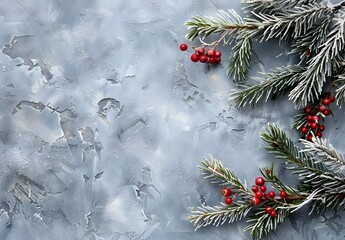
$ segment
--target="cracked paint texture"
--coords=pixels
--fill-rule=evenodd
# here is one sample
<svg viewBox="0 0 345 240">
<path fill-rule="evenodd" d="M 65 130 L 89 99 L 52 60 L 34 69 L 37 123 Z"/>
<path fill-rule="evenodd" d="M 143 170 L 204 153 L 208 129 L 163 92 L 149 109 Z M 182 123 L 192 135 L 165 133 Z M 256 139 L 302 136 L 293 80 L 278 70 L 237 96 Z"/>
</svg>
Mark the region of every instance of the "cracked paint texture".
<svg viewBox="0 0 345 240">
<path fill-rule="evenodd" d="M 221 202 L 220 190 L 203 179 L 197 167 L 205 156 L 212 155 L 234 170 L 241 178 L 251 182 L 259 173 L 258 168 L 271 163 L 272 158 L 262 149 L 263 145 L 259 140 L 259 132 L 269 122 L 276 122 L 297 139 L 297 134 L 290 128 L 296 110 L 285 100 L 277 100 L 253 110 L 238 111 L 228 99 L 234 84 L 225 75 L 230 47 L 223 47 L 223 63 L 216 67 L 190 63 L 188 52 L 179 52 L 179 45 L 187 32 L 183 22 L 195 15 L 216 15 L 218 9 L 233 8 L 240 11 L 240 1 L 210 0 L 163 1 L 159 0 L 132 1 L 54 0 L 1 0 L 0 5 L 0 44 L 2 48 L 0 55 L 0 239 L 6 240 L 67 239 L 104 240 L 189 240 L 252 239 L 240 230 L 246 223 L 240 222 L 215 228 L 210 227 L 196 231 L 186 219 L 191 207 Z M 333 216 L 306 216 L 305 212 L 295 214 L 266 239 L 345 239 L 344 214 Z M 256 44 L 251 74 L 291 63 L 285 48 L 273 42 Z M 343 138 L 345 127 L 342 110 L 335 110 L 335 117 L 326 123 L 332 127 L 325 135 L 338 149 L 345 149 Z M 291 181 L 290 177 L 281 169 L 280 176 Z"/>
</svg>

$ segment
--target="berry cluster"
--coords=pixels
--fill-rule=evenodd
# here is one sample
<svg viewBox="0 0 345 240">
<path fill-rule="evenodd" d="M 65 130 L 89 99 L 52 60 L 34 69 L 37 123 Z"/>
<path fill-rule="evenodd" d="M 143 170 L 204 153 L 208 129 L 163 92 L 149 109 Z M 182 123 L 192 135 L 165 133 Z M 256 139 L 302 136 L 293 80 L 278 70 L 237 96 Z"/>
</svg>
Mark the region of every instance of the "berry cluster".
<svg viewBox="0 0 345 240">
<path fill-rule="evenodd" d="M 336 100 L 333 96 L 328 96 L 330 97 L 323 98 L 317 105 L 311 106 L 306 107 L 304 110 L 305 113 L 309 115 L 306 116 L 306 123 L 300 130 L 301 132 L 308 141 L 312 141 L 313 135 L 320 138 L 322 137 L 322 132 L 326 129 L 324 125 L 320 124 L 320 120 L 324 120 L 325 117 L 331 115 L 331 111 L 329 107 L 330 104 Z"/>
<path fill-rule="evenodd" d="M 221 62 L 221 55 L 222 55 L 221 51 L 211 48 L 207 50 L 203 47 L 202 46 L 197 48 L 193 47 L 191 48 L 193 48 L 195 52 L 191 55 L 191 60 L 192 62 L 196 62 L 200 61 L 201 63 L 205 63 L 216 64 Z M 188 48 L 188 46 L 184 43 L 180 45 L 180 50 L 182 51 L 186 51 Z"/>
<path fill-rule="evenodd" d="M 254 206 L 258 206 L 259 205 L 264 201 L 275 201 L 276 194 L 274 191 L 270 191 L 266 194 L 267 188 L 265 185 L 265 181 L 263 177 L 257 177 L 255 180 L 255 185 L 252 186 L 251 190 L 252 190 L 254 194 L 252 195 L 251 202 Z M 230 196 L 234 193 L 228 188 L 223 188 L 222 191 L 222 195 L 225 197 L 224 202 L 228 205 L 232 204 L 233 200 Z M 268 214 L 272 217 L 276 217 L 277 215 L 277 211 L 272 208 L 271 206 L 267 206 L 265 210 L 267 214 Z M 279 195 L 280 199 L 284 199 L 287 197 L 287 193 L 284 191 L 280 191 Z M 267 170 L 267 174 L 271 174 L 269 170 Z"/>
</svg>

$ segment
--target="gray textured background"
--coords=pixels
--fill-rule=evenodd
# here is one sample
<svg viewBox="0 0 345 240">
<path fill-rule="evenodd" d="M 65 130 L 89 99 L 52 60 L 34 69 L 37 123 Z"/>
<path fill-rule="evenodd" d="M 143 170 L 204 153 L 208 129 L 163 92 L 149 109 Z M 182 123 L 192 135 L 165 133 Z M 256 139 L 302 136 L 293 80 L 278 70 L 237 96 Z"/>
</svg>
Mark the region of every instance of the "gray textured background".
<svg viewBox="0 0 345 240">
<path fill-rule="evenodd" d="M 228 99 L 229 91 L 234 88 L 225 73 L 230 47 L 223 48 L 223 63 L 216 67 L 190 63 L 188 52 L 179 52 L 179 45 L 187 32 L 183 22 L 194 15 L 216 15 L 217 9 L 240 8 L 240 1 L 212 0 L 145 0 L 141 1 L 107 0 L 98 1 L 84 0 L 0 0 L 0 45 L 4 47 L 0 55 L 0 151 L 1 155 L 0 172 L 0 239 L 22 240 L 40 239 L 183 240 L 196 239 L 200 240 L 251 239 L 248 233 L 242 233 L 243 222 L 216 228 L 211 227 L 194 232 L 194 228 L 186 219 L 190 207 L 200 206 L 202 201 L 216 205 L 221 199 L 219 188 L 202 179 L 197 167 L 203 157 L 214 155 L 250 184 L 259 173 L 259 167 L 271 164 L 272 157 L 265 153 L 259 140 L 259 133 L 267 122 L 275 122 L 287 130 L 295 140 L 298 136 L 291 128 L 295 110 L 292 104 L 283 100 L 272 102 L 254 110 L 239 112 Z M 333 216 L 308 216 L 301 210 L 283 224 L 276 233 L 266 239 L 344 239 L 344 214 Z M 256 47 L 252 73 L 291 63 L 285 48 L 277 46 L 277 42 L 273 41 Z M 337 147 L 343 150 L 344 112 L 337 109 L 335 118 L 327 120 L 328 128 L 324 135 Z M 290 177 L 283 171 L 279 172 L 284 179 Z"/>
</svg>

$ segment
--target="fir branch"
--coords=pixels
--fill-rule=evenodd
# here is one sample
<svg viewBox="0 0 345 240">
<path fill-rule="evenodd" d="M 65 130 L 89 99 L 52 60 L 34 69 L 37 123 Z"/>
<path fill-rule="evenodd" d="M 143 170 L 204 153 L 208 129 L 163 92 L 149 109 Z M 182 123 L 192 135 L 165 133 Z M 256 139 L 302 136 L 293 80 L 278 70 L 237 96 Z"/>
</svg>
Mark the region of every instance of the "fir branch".
<svg viewBox="0 0 345 240">
<path fill-rule="evenodd" d="M 263 207 L 259 207 L 261 208 L 256 209 L 255 214 L 248 219 L 247 222 L 252 223 L 245 228 L 244 227 L 244 231 L 250 231 L 251 235 L 252 235 L 256 238 L 261 239 L 266 235 L 277 228 L 278 224 L 283 222 L 289 215 L 291 210 L 287 209 L 277 209 L 277 216 L 272 218 L 269 214 L 265 213 L 265 208 Z M 275 208 L 277 205 L 272 206 Z"/>
<path fill-rule="evenodd" d="M 200 166 L 200 168 L 206 176 L 204 177 L 206 178 L 210 178 L 213 184 L 214 183 L 222 184 L 224 185 L 229 184 L 231 185 L 240 191 L 238 194 L 250 195 L 251 191 L 247 188 L 247 186 L 240 181 L 234 173 L 227 168 L 224 167 L 221 162 L 213 158 L 209 160 L 205 158 L 202 164 L 204 166 Z"/>
<path fill-rule="evenodd" d="M 248 203 L 234 203 L 230 206 L 225 206 L 224 204 L 217 206 L 212 207 L 210 206 L 200 207 L 196 209 L 192 210 L 191 214 L 188 216 L 188 220 L 192 222 L 197 229 L 212 224 L 215 226 L 221 225 L 227 222 L 229 223 L 237 221 L 243 219 L 248 213 L 251 210 L 252 204 Z"/>
<path fill-rule="evenodd" d="M 239 35 L 233 48 L 232 49 L 232 53 L 230 58 L 231 60 L 228 67 L 227 73 L 228 77 L 233 77 L 235 83 L 236 82 L 240 82 L 244 81 L 247 77 L 252 53 L 252 42 L 250 34 L 247 32 L 244 33 Z"/>
<path fill-rule="evenodd" d="M 335 66 L 335 60 L 339 59 L 341 55 L 344 50 L 345 44 L 344 28 L 345 24 L 345 13 L 343 12 L 338 17 L 334 26 L 333 30 L 329 33 L 327 37 L 327 41 L 320 47 L 320 52 L 314 57 L 310 61 L 307 70 L 301 75 L 300 79 L 300 83 L 291 91 L 289 95 L 289 99 L 296 103 L 300 107 L 306 106 L 308 102 L 312 102 L 316 99 L 318 99 L 322 91 L 323 85 L 326 80 L 326 77 L 331 77 Z"/>
<path fill-rule="evenodd" d="M 337 151 L 336 150 L 331 144 L 327 142 L 327 140 L 320 138 L 314 138 L 312 142 L 310 141 L 302 140 L 302 142 L 304 146 L 304 152 L 308 152 L 313 158 L 316 163 L 318 162 L 322 162 L 329 171 L 340 177 L 344 177 L 343 171 L 345 170 L 345 160 L 344 156 Z"/>
<path fill-rule="evenodd" d="M 204 17 L 198 16 L 191 19 L 185 22 L 185 25 L 188 26 L 189 32 L 186 36 L 187 39 L 193 40 L 199 36 L 204 38 L 213 33 L 218 34 L 232 34 L 242 30 L 252 30 L 257 27 L 246 24 L 240 16 L 236 12 L 232 10 L 228 10 L 228 12 L 222 11 L 220 10 L 217 18 L 213 17 Z"/>
<path fill-rule="evenodd" d="M 282 95 L 291 87 L 297 84 L 297 80 L 299 76 L 304 70 L 304 68 L 297 65 L 294 65 L 285 67 L 278 68 L 269 73 L 266 74 L 266 80 L 261 80 L 259 83 L 234 92 L 231 96 L 235 101 L 236 105 L 241 109 L 247 106 L 252 107 L 257 106 L 260 102 L 264 102 L 268 101 L 271 97 L 275 96 Z M 260 78 L 256 78 L 257 80 Z"/>
</svg>

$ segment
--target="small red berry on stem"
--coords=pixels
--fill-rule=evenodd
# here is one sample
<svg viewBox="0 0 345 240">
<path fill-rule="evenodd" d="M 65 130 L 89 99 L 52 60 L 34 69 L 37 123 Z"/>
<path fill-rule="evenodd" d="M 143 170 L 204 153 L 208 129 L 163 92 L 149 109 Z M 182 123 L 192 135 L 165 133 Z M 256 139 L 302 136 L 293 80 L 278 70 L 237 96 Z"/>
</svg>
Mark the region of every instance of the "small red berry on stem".
<svg viewBox="0 0 345 240">
<path fill-rule="evenodd" d="M 325 105 L 329 105 L 331 102 L 329 98 L 324 98 L 326 99 L 323 99 L 322 103 Z"/>
<path fill-rule="evenodd" d="M 256 185 L 261 186 L 262 186 L 266 183 L 265 182 L 264 178 L 260 177 L 257 177 L 255 181 Z"/>
<path fill-rule="evenodd" d="M 259 191 L 258 190 L 255 194 L 255 198 L 256 197 L 260 199 L 263 197 L 263 193 Z"/>
<path fill-rule="evenodd" d="M 335 101 L 335 97 L 331 96 L 329 98 L 330 102 L 334 102 Z"/>
<path fill-rule="evenodd" d="M 204 54 L 205 50 L 203 47 L 199 47 L 197 50 L 198 54 L 201 54 L 199 55 Z"/>
<path fill-rule="evenodd" d="M 307 137 L 308 142 L 309 141 L 312 141 L 313 137 L 310 133 Z"/>
<path fill-rule="evenodd" d="M 309 49 L 307 49 L 306 54 L 306 55 L 308 58 L 311 54 L 311 50 Z"/>
<path fill-rule="evenodd" d="M 205 63 L 206 63 L 208 58 L 207 57 L 206 55 L 200 55 L 199 58 L 200 62 Z"/>
<path fill-rule="evenodd" d="M 213 49 L 209 49 L 206 54 L 208 57 L 214 57 L 215 51 Z"/>
<path fill-rule="evenodd" d="M 309 131 L 307 127 L 302 127 L 301 130 L 302 133 L 305 134 L 309 132 L 307 131 Z"/>
<path fill-rule="evenodd" d="M 320 131 L 324 131 L 325 130 L 325 126 L 324 125 L 320 125 L 319 128 Z"/>
<path fill-rule="evenodd" d="M 329 116 L 331 113 L 331 111 L 327 109 L 323 111 L 323 113 L 325 116 Z"/>
<path fill-rule="evenodd" d="M 257 186 L 253 186 L 251 189 L 253 192 L 257 192 L 259 189 Z"/>
<path fill-rule="evenodd" d="M 321 131 L 317 131 L 315 135 L 320 138 L 322 137 L 322 135 Z"/>
<path fill-rule="evenodd" d="M 258 206 L 261 202 L 262 201 L 258 198 L 256 197 L 252 197 L 254 198 L 251 198 L 251 203 L 256 206 Z"/>
<path fill-rule="evenodd" d="M 316 115 L 313 116 L 313 121 L 315 121 L 315 122 L 319 120 L 319 117 Z"/>
<path fill-rule="evenodd" d="M 266 169 L 266 174 L 269 175 L 270 175 L 271 171 L 268 169 Z"/>
<path fill-rule="evenodd" d="M 215 59 L 215 63 L 220 63 L 221 62 L 221 58 L 213 58 Z"/>
<path fill-rule="evenodd" d="M 319 111 L 322 112 L 327 109 L 326 108 L 324 105 L 319 105 L 318 108 Z"/>
<path fill-rule="evenodd" d="M 260 189 L 260 191 L 264 193 L 267 189 L 266 186 L 261 186 Z"/>
<path fill-rule="evenodd" d="M 215 51 L 214 54 L 215 59 L 216 58 L 220 58 L 222 54 L 221 53 L 220 51 Z"/>
<path fill-rule="evenodd" d="M 318 126 L 318 124 L 314 122 L 310 124 L 310 126 L 312 129 L 316 129 Z"/>
<path fill-rule="evenodd" d="M 286 198 L 287 194 L 285 191 L 281 191 L 280 194 L 281 199 L 282 198 Z"/>
<path fill-rule="evenodd" d="M 272 198 L 272 200 L 275 196 L 275 192 L 271 191 L 269 192 L 267 193 L 269 194 L 267 194 L 269 198 Z"/>
<path fill-rule="evenodd" d="M 306 107 L 305 109 L 305 113 L 309 114 L 310 112 L 311 114 L 312 109 L 310 107 Z"/>
<path fill-rule="evenodd" d="M 186 51 L 188 47 L 187 44 L 182 43 L 180 46 L 180 50 L 182 51 Z"/>
<path fill-rule="evenodd" d="M 307 121 L 310 122 L 314 121 L 314 117 L 312 115 L 308 115 L 307 117 Z"/>
<path fill-rule="evenodd" d="M 230 196 L 231 194 L 231 190 L 228 188 L 223 188 L 222 191 L 222 195 L 226 197 Z"/>
<path fill-rule="evenodd" d="M 265 212 L 269 214 L 271 213 L 273 209 L 271 208 L 273 207 L 268 206 L 265 208 Z"/>
<path fill-rule="evenodd" d="M 212 64 L 216 63 L 215 58 L 211 57 L 209 59 L 209 63 Z"/>
<path fill-rule="evenodd" d="M 270 214 L 271 217 L 276 217 L 277 215 L 277 211 L 276 210 L 272 210 Z"/>
<path fill-rule="evenodd" d="M 227 197 L 226 199 L 225 197 L 225 203 L 228 205 L 232 204 L 233 200 L 231 197 Z"/>
<path fill-rule="evenodd" d="M 191 55 L 191 61 L 194 62 L 198 62 L 199 60 L 199 56 L 198 55 L 194 53 L 194 54 Z"/>
</svg>

